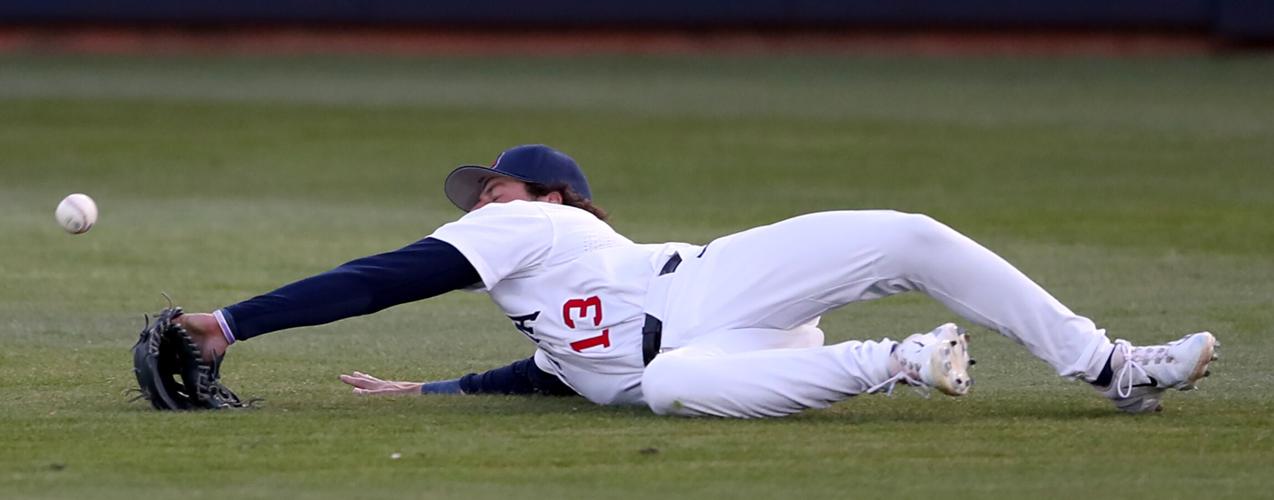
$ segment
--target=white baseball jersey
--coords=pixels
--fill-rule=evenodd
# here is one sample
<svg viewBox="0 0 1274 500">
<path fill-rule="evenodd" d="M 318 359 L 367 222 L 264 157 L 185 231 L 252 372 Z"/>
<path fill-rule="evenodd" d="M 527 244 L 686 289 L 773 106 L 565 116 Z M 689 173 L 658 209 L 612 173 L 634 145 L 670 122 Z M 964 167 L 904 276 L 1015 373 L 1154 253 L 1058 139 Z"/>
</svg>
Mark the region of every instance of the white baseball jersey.
<svg viewBox="0 0 1274 500">
<path fill-rule="evenodd" d="M 579 208 L 541 202 L 517 201 L 489 204 L 437 229 L 431 236 L 457 248 L 475 268 L 482 280 L 480 291 L 486 291 L 522 333 L 538 346 L 534 359 L 541 369 L 557 376 L 583 396 L 599 404 L 638 404 L 643 402 L 640 384 L 643 369 L 641 329 L 644 322 L 643 306 L 648 284 L 671 254 L 681 248 L 697 248 L 686 244 L 637 244 L 614 231 L 608 224 Z"/>
</svg>

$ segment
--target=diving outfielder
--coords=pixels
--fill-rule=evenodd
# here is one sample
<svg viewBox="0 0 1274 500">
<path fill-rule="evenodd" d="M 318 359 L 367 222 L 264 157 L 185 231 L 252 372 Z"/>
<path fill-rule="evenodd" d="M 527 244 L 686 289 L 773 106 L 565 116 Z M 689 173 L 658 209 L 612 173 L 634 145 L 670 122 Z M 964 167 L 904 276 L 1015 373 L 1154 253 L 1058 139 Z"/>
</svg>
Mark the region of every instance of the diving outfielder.
<svg viewBox="0 0 1274 500">
<path fill-rule="evenodd" d="M 360 259 L 209 314 L 188 314 L 178 318 L 209 356 L 222 354 L 230 344 L 282 329 L 332 322 L 456 290 L 485 291 L 535 347 L 535 356 L 485 373 L 428 383 L 386 381 L 358 372 L 340 377 L 360 394 L 433 393 L 578 394 L 598 404 L 643 404 L 662 416 L 776 417 L 825 406 L 856 395 L 891 390 L 896 383 L 924 386 L 958 397 L 970 389 L 968 338 L 952 323 L 902 340 L 850 341 L 827 346 L 818 324 L 821 314 L 844 305 L 910 291 L 922 291 L 970 322 L 1002 333 L 1053 367 L 1060 376 L 1088 381 L 1122 410 L 1135 413 L 1158 410 L 1166 389 L 1191 389 L 1207 372 L 1218 343 L 1210 332 L 1194 333 L 1165 345 L 1136 347 L 1123 340 L 1112 341 L 1089 319 L 1075 314 L 1003 259 L 960 233 L 926 216 L 889 211 L 834 211 L 805 215 L 723 237 L 702 246 L 684 243 L 638 244 L 615 232 L 595 205 L 584 173 L 569 156 L 545 146 L 529 145 L 505 150 L 492 166 L 460 166 L 446 178 L 445 195 L 468 214 L 402 249 Z"/>
</svg>

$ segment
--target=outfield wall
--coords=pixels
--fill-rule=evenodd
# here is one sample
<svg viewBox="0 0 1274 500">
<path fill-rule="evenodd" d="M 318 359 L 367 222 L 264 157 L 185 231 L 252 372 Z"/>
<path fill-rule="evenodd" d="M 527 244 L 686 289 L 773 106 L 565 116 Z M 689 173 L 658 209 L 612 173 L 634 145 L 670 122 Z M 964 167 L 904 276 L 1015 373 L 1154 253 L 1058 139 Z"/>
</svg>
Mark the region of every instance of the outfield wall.
<svg viewBox="0 0 1274 500">
<path fill-rule="evenodd" d="M 477 0 L 473 1 L 403 0 L 222 0 L 211 2 L 199 0 L 8 0 L 0 3 L 0 24 L 121 23 L 203 25 L 250 23 L 273 24 L 331 24 L 456 26 L 466 28 L 562 28 L 612 26 L 628 27 L 826 29 L 977 29 L 1158 30 L 1198 32 L 1237 42 L 1274 39 L 1274 1 L 1268 0 L 700 0 L 647 0 L 640 2 L 610 2 L 591 0 Z"/>
</svg>

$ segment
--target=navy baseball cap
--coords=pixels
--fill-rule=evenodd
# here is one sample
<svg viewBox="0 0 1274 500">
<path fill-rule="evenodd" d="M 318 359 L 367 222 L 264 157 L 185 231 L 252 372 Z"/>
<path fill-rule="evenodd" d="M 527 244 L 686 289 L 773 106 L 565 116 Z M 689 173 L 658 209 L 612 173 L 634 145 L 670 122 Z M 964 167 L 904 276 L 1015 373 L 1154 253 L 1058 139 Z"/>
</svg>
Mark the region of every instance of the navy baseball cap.
<svg viewBox="0 0 1274 500">
<path fill-rule="evenodd" d="M 550 147 L 536 144 L 513 147 L 500 154 L 492 166 L 467 165 L 458 167 L 449 174 L 444 183 L 444 193 L 461 210 L 470 211 L 477 202 L 485 183 L 489 178 L 499 176 L 515 179 L 520 181 L 548 185 L 564 183 L 586 200 L 591 199 L 591 192 L 587 181 L 581 169 L 571 157 Z"/>
</svg>

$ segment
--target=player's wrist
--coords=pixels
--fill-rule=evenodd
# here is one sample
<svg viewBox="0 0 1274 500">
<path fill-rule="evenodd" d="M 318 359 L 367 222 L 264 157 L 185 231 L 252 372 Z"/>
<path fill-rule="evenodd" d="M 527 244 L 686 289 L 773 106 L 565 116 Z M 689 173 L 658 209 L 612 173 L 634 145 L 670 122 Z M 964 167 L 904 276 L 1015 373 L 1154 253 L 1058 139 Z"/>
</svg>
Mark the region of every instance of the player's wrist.
<svg viewBox="0 0 1274 500">
<path fill-rule="evenodd" d="M 237 340 L 234 335 L 232 326 L 233 321 L 233 317 L 227 313 L 222 309 L 217 309 L 212 314 L 216 320 L 220 333 L 228 345 L 235 343 Z"/>
<path fill-rule="evenodd" d="M 422 394 L 466 394 L 461 387 L 460 378 L 441 381 L 427 382 L 420 384 L 419 392 Z"/>
</svg>

